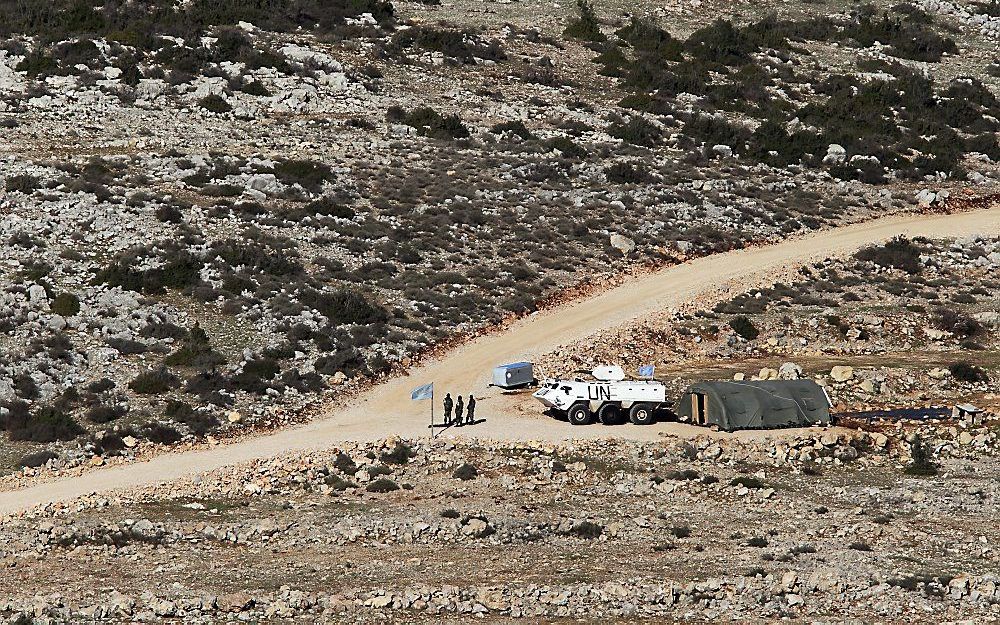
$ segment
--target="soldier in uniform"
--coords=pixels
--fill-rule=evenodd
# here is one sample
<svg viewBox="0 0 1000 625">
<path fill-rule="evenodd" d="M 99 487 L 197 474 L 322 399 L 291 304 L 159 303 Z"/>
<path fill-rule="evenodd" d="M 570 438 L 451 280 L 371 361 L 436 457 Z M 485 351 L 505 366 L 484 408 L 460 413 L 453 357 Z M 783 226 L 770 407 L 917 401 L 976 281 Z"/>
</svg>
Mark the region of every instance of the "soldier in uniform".
<svg viewBox="0 0 1000 625">
<path fill-rule="evenodd" d="M 446 393 L 446 395 L 443 401 L 444 411 L 444 422 L 446 426 L 451 424 L 452 417 L 453 403 L 450 393 Z"/>
<path fill-rule="evenodd" d="M 470 394 L 469 396 L 466 413 L 466 424 L 474 424 L 474 414 L 476 402 L 474 396 Z"/>
<path fill-rule="evenodd" d="M 455 422 L 456 426 L 463 426 L 463 399 L 461 395 L 459 395 L 455 407 Z"/>
</svg>

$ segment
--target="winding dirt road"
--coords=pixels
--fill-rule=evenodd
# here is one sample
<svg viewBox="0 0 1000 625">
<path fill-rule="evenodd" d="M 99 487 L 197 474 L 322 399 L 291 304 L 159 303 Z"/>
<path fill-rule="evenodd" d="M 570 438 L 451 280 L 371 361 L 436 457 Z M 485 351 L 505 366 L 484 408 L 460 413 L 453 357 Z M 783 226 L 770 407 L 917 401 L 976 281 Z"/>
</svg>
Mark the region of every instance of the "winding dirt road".
<svg viewBox="0 0 1000 625">
<path fill-rule="evenodd" d="M 409 375 L 384 382 L 347 405 L 332 403 L 329 414 L 308 424 L 206 450 L 164 454 L 144 462 L 89 472 L 83 475 L 0 493 L 0 514 L 7 514 L 96 492 L 143 487 L 286 452 L 324 449 L 344 440 L 370 440 L 390 436 L 419 437 L 428 435 L 428 402 L 410 402 L 409 391 L 417 386 L 434 380 L 438 392 L 473 393 L 480 397 L 476 415 L 488 420 L 472 428 L 453 429 L 444 436 L 531 440 L 557 440 L 614 436 L 655 441 L 665 429 L 679 434 L 687 430 L 682 424 L 662 424 L 654 427 L 616 426 L 612 431 L 600 426 L 572 428 L 568 424 L 536 415 L 517 414 L 511 399 L 486 388 L 490 370 L 495 364 L 531 358 L 597 332 L 702 297 L 777 280 L 785 271 L 814 260 L 850 253 L 861 247 L 899 235 L 937 237 L 1000 234 L 1000 205 L 987 209 L 949 215 L 911 215 L 891 217 L 812 234 L 770 246 L 705 257 L 646 275 L 594 296 L 528 317 L 497 333 L 478 338 L 414 369 Z M 752 431 L 734 435 L 753 436 Z"/>
</svg>

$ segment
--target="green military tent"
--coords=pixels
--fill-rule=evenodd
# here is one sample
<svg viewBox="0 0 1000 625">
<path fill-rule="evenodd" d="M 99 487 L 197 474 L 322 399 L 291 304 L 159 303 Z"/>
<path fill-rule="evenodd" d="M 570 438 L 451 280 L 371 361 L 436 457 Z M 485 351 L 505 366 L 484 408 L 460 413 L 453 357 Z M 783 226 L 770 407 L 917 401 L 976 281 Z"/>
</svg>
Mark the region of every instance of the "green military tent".
<svg viewBox="0 0 1000 625">
<path fill-rule="evenodd" d="M 682 394 L 675 408 L 677 416 L 696 424 L 715 425 L 724 430 L 753 429 L 808 426 L 814 424 L 828 424 L 830 420 L 830 402 L 824 389 L 812 380 L 772 380 L 768 381 L 706 381 L 693 384 Z"/>
</svg>

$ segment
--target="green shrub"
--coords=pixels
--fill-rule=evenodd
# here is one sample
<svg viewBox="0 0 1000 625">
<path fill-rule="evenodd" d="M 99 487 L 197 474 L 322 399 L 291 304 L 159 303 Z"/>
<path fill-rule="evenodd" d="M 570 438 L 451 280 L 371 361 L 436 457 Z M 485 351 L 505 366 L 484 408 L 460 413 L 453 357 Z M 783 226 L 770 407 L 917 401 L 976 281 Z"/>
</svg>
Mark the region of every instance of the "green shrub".
<svg viewBox="0 0 1000 625">
<path fill-rule="evenodd" d="M 297 222 L 307 217 L 318 216 L 333 217 L 349 219 L 355 216 L 354 210 L 350 207 L 337 200 L 337 198 L 329 196 L 325 196 L 308 203 L 288 210 L 283 216 L 289 220 Z"/>
<path fill-rule="evenodd" d="M 394 482 L 386 478 L 381 478 L 370 483 L 366 488 L 367 492 L 378 493 L 386 493 L 399 490 L 399 486 Z"/>
<path fill-rule="evenodd" d="M 301 294 L 299 299 L 303 304 L 316 310 L 329 319 L 331 323 L 335 325 L 383 323 L 388 320 L 389 314 L 381 305 L 370 303 L 365 296 L 353 290 L 343 289 L 332 292 L 309 291 Z"/>
<path fill-rule="evenodd" d="M 91 408 L 86 414 L 86 418 L 90 423 L 101 424 L 108 423 L 116 420 L 122 417 L 125 413 L 124 409 L 118 406 L 97 405 Z"/>
<path fill-rule="evenodd" d="M 569 530 L 570 534 L 580 538 L 589 539 L 596 539 L 604 532 L 604 526 L 591 521 L 587 521 L 585 520 L 573 525 L 571 529 Z"/>
<path fill-rule="evenodd" d="M 177 422 L 185 424 L 195 436 L 201 437 L 213 430 L 219 425 L 219 421 L 215 416 L 203 411 L 196 410 L 189 404 L 185 402 L 173 400 L 169 400 L 164 411 L 164 416 Z"/>
<path fill-rule="evenodd" d="M 306 190 L 316 192 L 320 190 L 324 182 L 333 180 L 333 173 L 328 165 L 308 160 L 283 160 L 274 165 L 274 175 L 284 184 L 289 185 L 298 184 Z"/>
<path fill-rule="evenodd" d="M 690 469 L 686 469 L 682 470 L 673 470 L 666 472 L 665 479 L 680 481 L 687 481 L 698 480 L 700 476 L 697 470 Z"/>
<path fill-rule="evenodd" d="M 150 294 L 161 294 L 168 288 L 181 289 L 199 284 L 201 280 L 200 273 L 203 263 L 200 259 L 183 250 L 172 249 L 163 253 L 167 259 L 165 264 L 158 268 L 141 271 L 134 268 L 137 263 L 137 255 L 134 251 L 119 255 L 107 266 L 97 272 L 91 283 L 119 287 L 128 290 Z"/>
<path fill-rule="evenodd" d="M 9 192 L 20 192 L 29 195 L 38 189 L 40 182 L 38 178 L 29 174 L 21 174 L 8 177 L 5 182 L 5 190 Z"/>
<path fill-rule="evenodd" d="M 763 41 L 749 28 L 744 30 L 735 26 L 728 20 L 719 18 L 715 22 L 696 31 L 687 39 L 684 45 L 687 50 L 696 57 L 708 61 L 728 65 L 737 65 L 749 60 L 750 54 L 759 51 Z"/>
<path fill-rule="evenodd" d="M 25 440 L 42 443 L 72 440 L 84 432 L 77 422 L 70 415 L 55 407 L 48 406 L 40 408 L 37 413 L 31 416 L 23 427 L 9 431 L 12 440 Z"/>
<path fill-rule="evenodd" d="M 651 177 L 645 166 L 640 162 L 629 162 L 616 162 L 606 168 L 605 173 L 609 182 L 616 184 L 639 184 L 650 181 Z"/>
<path fill-rule="evenodd" d="M 937 312 L 934 322 L 935 327 L 951 333 L 959 339 L 968 339 L 976 337 L 982 334 L 985 329 L 983 325 L 973 317 L 950 308 L 941 308 Z"/>
<path fill-rule="evenodd" d="M 77 315 L 81 309 L 79 298 L 74 294 L 70 292 L 61 292 L 54 297 L 50 303 L 50 308 L 51 312 L 64 317 L 71 317 Z"/>
<path fill-rule="evenodd" d="M 500 135 L 506 132 L 509 132 L 518 136 L 525 140 L 529 140 L 534 138 L 534 136 L 521 120 L 514 120 L 495 124 L 490 130 L 493 134 Z"/>
<path fill-rule="evenodd" d="M 691 531 L 690 527 L 686 525 L 680 526 L 674 526 L 668 529 L 669 533 L 675 537 L 681 539 L 689 537 L 691 535 Z"/>
<path fill-rule="evenodd" d="M 632 116 L 626 124 L 612 124 L 607 131 L 610 135 L 631 144 L 650 147 L 655 145 L 661 141 L 662 137 L 662 132 L 654 125 L 643 117 L 637 116 Z"/>
<path fill-rule="evenodd" d="M 359 469 L 357 465 L 350 456 L 342 452 L 339 452 L 334 462 L 334 467 L 339 471 L 347 475 L 355 475 Z"/>
<path fill-rule="evenodd" d="M 392 44 L 404 48 L 409 48 L 416 45 L 426 50 L 439 52 L 447 56 L 469 64 L 474 63 L 476 58 L 499 61 L 507 58 L 498 40 L 482 41 L 473 34 L 459 30 L 439 28 L 435 26 L 419 24 L 408 29 L 399 31 L 393 36 Z"/>
<path fill-rule="evenodd" d="M 907 238 L 899 236 L 882 245 L 867 247 L 855 253 L 855 259 L 872 262 L 879 266 L 897 268 L 911 274 L 915 274 L 921 272 L 920 257 L 921 249 Z"/>
<path fill-rule="evenodd" d="M 58 458 L 57 454 L 47 450 L 34 452 L 24 455 L 17 463 L 19 467 L 38 468 L 45 465 L 50 460 Z"/>
<path fill-rule="evenodd" d="M 616 35 L 642 55 L 652 57 L 656 62 L 669 61 L 678 61 L 682 60 L 683 45 L 650 19 L 637 17 L 632 15 L 629 24 L 617 31 Z"/>
<path fill-rule="evenodd" d="M 746 340 L 751 341 L 756 339 L 759 335 L 759 330 L 748 317 L 741 315 L 730 320 L 729 325 L 734 331 L 738 335 Z"/>
<path fill-rule="evenodd" d="M 233 268 L 244 266 L 249 273 L 255 272 L 278 277 L 296 276 L 303 274 L 303 266 L 299 260 L 295 244 L 287 239 L 266 236 L 249 230 L 247 239 L 227 239 L 215 242 L 210 249 L 210 257 L 220 257 Z"/>
<path fill-rule="evenodd" d="M 42 77 L 53 74 L 58 71 L 58 63 L 53 57 L 40 51 L 34 51 L 25 56 L 15 67 L 15 71 L 24 72 L 31 78 Z"/>
<path fill-rule="evenodd" d="M 444 116 L 429 107 L 420 107 L 408 112 L 399 107 L 391 107 L 387 114 L 387 121 L 401 123 L 415 128 L 420 135 L 443 140 L 466 138 L 470 136 L 470 132 L 457 115 Z"/>
<path fill-rule="evenodd" d="M 685 122 L 682 131 L 685 135 L 704 142 L 707 146 L 726 145 L 733 149 L 733 153 L 741 153 L 743 144 L 749 139 L 751 134 L 747 129 L 736 125 L 721 117 L 706 115 L 694 115 Z"/>
<path fill-rule="evenodd" d="M 232 107 L 224 98 L 217 94 L 210 94 L 199 100 L 198 104 L 203 108 L 214 113 L 224 113 L 232 111 Z"/>
<path fill-rule="evenodd" d="M 352 488 L 356 488 L 357 484 L 345 479 L 339 475 L 333 474 L 331 475 L 327 475 L 324 479 L 325 484 L 335 491 L 343 491 Z"/>
<path fill-rule="evenodd" d="M 919 17 L 910 16 L 903 18 L 891 16 L 887 13 L 878 14 L 873 5 L 864 5 L 855 15 L 854 21 L 841 34 L 842 38 L 854 40 L 859 47 L 869 47 L 877 41 L 883 44 L 891 46 L 895 56 L 908 59 L 929 62 L 938 62 L 945 53 L 954 54 L 959 51 L 953 39 L 939 35 L 922 23 Z"/>
<path fill-rule="evenodd" d="M 145 395 L 156 395 L 164 393 L 179 386 L 180 382 L 177 377 L 172 374 L 165 368 L 161 368 L 139 374 L 129 383 L 129 387 L 134 393 Z"/>
<path fill-rule="evenodd" d="M 157 422 L 152 422 L 147 424 L 141 429 L 140 434 L 149 441 L 158 444 L 170 445 L 179 442 L 182 437 L 179 431 L 168 425 Z"/>
<path fill-rule="evenodd" d="M 952 376 L 957 380 L 963 382 L 970 383 L 989 382 L 989 377 L 985 370 L 966 361 L 960 361 L 949 366 L 949 370 Z"/>
<path fill-rule="evenodd" d="M 403 465 L 408 463 L 410 459 L 417 455 L 414 450 L 402 442 L 398 442 L 392 450 L 381 455 L 380 457 L 382 461 L 388 464 Z"/>
<path fill-rule="evenodd" d="M 460 480 L 465 481 L 473 480 L 477 478 L 479 474 L 477 467 L 468 463 L 462 463 L 453 473 L 453 477 Z"/>
<path fill-rule="evenodd" d="M 929 476 L 936 475 L 938 471 L 937 463 L 935 462 L 931 451 L 922 439 L 917 438 L 911 444 L 911 463 L 904 470 L 904 474 L 915 476 Z"/>
<path fill-rule="evenodd" d="M 562 33 L 565 37 L 595 42 L 606 41 L 606 36 L 601 33 L 598 21 L 594 12 L 593 7 L 588 0 L 577 0 L 576 6 L 577 10 L 577 16 L 570 21 Z"/>
<path fill-rule="evenodd" d="M 742 486 L 751 489 L 759 489 L 766 488 L 767 484 L 760 480 L 751 476 L 740 476 L 730 480 L 730 485 L 737 486 Z"/>
<path fill-rule="evenodd" d="M 226 358 L 214 350 L 206 333 L 197 321 L 178 349 L 165 358 L 164 364 L 171 366 L 191 367 L 203 369 L 216 367 L 226 362 Z"/>
<path fill-rule="evenodd" d="M 258 394 L 266 394 L 268 387 L 267 381 L 272 380 L 280 371 L 280 367 L 276 359 L 265 357 L 247 360 L 240 373 L 233 377 L 233 383 L 237 389 Z"/>
<path fill-rule="evenodd" d="M 565 156 L 569 158 L 582 158 L 586 157 L 588 153 L 586 149 L 574 142 L 571 138 L 564 136 L 548 139 L 545 143 L 546 148 L 553 150 L 557 150 Z"/>
<path fill-rule="evenodd" d="M 159 206 L 156 210 L 155 215 L 158 220 L 165 223 L 171 223 L 178 224 L 182 222 L 183 218 L 183 214 L 177 206 L 168 204 Z"/>
<path fill-rule="evenodd" d="M 392 3 L 382 0 L 193 0 L 184 3 L 116 2 L 101 3 L 96 9 L 88 0 L 53 0 L 52 2 L 14 3 L 0 12 L 0 34 L 40 35 L 46 41 L 57 41 L 83 35 L 100 35 L 121 43 L 145 49 L 155 46 L 156 34 L 166 33 L 190 40 L 209 33 L 213 26 L 236 26 L 240 21 L 253 23 L 264 30 L 291 32 L 301 29 L 323 34 L 346 33 L 346 20 L 369 12 L 382 28 L 393 26 L 395 15 Z M 246 42 L 230 29 L 220 31 L 221 49 L 226 53 L 247 56 Z"/>
<path fill-rule="evenodd" d="M 102 378 L 87 385 L 86 390 L 92 393 L 102 393 L 112 389 L 116 386 L 114 382 L 108 378 Z"/>
<path fill-rule="evenodd" d="M 257 80 L 253 80 L 240 85 L 240 91 L 252 96 L 263 97 L 267 97 L 271 95 L 271 93 L 264 84 Z"/>
</svg>

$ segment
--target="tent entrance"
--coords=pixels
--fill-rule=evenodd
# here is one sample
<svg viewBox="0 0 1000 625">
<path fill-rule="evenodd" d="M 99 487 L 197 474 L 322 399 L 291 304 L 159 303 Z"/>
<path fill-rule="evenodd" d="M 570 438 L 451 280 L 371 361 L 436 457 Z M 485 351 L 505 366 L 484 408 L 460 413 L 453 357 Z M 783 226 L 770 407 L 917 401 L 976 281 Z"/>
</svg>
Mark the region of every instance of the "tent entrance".
<svg viewBox="0 0 1000 625">
<path fill-rule="evenodd" d="M 692 393 L 691 397 L 692 403 L 692 411 L 693 423 L 701 425 L 706 425 L 708 422 L 708 399 L 706 394 L 702 393 Z"/>
</svg>

